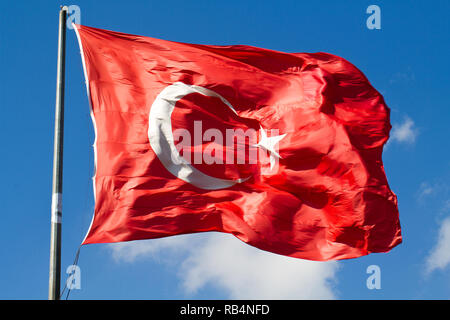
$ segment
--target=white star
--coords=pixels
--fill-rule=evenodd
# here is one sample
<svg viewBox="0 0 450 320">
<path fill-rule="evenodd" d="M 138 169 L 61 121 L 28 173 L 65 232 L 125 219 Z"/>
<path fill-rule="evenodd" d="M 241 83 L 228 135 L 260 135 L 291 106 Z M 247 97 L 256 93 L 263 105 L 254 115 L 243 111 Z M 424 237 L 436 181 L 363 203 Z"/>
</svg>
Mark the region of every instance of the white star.
<svg viewBox="0 0 450 320">
<path fill-rule="evenodd" d="M 261 126 L 261 138 L 256 147 L 260 147 L 269 152 L 270 154 L 270 169 L 272 169 L 275 164 L 276 159 L 274 157 L 281 158 L 279 154 L 275 149 L 276 144 L 280 142 L 286 135 L 286 134 L 275 136 L 268 137 L 266 131 Z"/>
</svg>

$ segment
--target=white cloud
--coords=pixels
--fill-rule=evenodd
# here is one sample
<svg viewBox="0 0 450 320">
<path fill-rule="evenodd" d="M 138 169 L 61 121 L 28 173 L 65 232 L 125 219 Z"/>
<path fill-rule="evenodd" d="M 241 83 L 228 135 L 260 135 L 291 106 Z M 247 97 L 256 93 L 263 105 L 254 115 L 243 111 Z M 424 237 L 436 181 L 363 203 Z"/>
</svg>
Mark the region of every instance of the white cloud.
<svg viewBox="0 0 450 320">
<path fill-rule="evenodd" d="M 182 236 L 174 236 L 158 239 L 124 242 L 108 244 L 108 246 L 112 251 L 113 257 L 117 262 L 122 261 L 130 263 L 133 262 L 139 258 L 146 257 L 150 257 L 157 260 L 161 258 L 167 258 L 159 253 L 166 251 L 176 254 L 185 250 L 188 244 Z"/>
<path fill-rule="evenodd" d="M 442 270 L 449 266 L 450 266 L 450 217 L 447 217 L 442 223 L 439 230 L 437 242 L 435 246 L 431 251 L 426 261 L 426 272 L 430 273 L 438 269 Z"/>
<path fill-rule="evenodd" d="M 422 182 L 424 183 L 421 183 L 418 194 L 418 199 L 421 200 L 427 196 L 430 195 L 436 191 L 435 188 L 435 186 L 433 186 L 426 182 Z"/>
<path fill-rule="evenodd" d="M 436 199 L 436 196 L 447 197 L 449 193 L 449 186 L 447 182 L 442 182 L 446 180 L 445 176 L 440 177 L 442 178 L 437 179 L 431 183 L 427 182 L 423 182 L 421 183 L 417 193 L 417 199 L 421 201 L 427 199 L 427 200 L 433 197 Z M 450 200 L 448 200 L 443 202 L 442 207 L 439 211 L 440 213 L 444 214 L 450 210 Z"/>
<path fill-rule="evenodd" d="M 402 124 L 394 124 L 391 133 L 390 138 L 391 141 L 395 141 L 401 143 L 406 143 L 410 144 L 414 143 L 418 134 L 418 130 L 415 126 L 414 121 L 408 117 L 406 117 Z"/>
<path fill-rule="evenodd" d="M 178 260 L 178 274 L 182 286 L 187 294 L 192 295 L 208 285 L 223 291 L 232 299 L 332 299 L 336 298 L 334 287 L 339 266 L 338 262 L 317 262 L 291 258 L 263 251 L 248 245 L 228 234 L 214 233 L 205 234 L 187 235 L 147 241 L 140 241 L 111 245 L 115 259 L 119 261 L 131 262 L 140 257 L 162 255 L 168 256 Z"/>
<path fill-rule="evenodd" d="M 392 75 L 391 79 L 389 81 L 390 84 L 399 83 L 407 84 L 410 82 L 415 80 L 415 75 L 410 67 L 408 67 L 405 71 L 401 72 L 398 72 Z"/>
<path fill-rule="evenodd" d="M 292 258 L 274 254 L 256 249 L 229 235 L 220 234 L 213 237 L 203 246 L 192 252 L 190 256 L 183 263 L 182 270 L 186 277 L 183 281 L 188 292 L 193 292 L 208 284 L 212 284 L 226 290 L 232 299 L 334 299 L 335 295 L 332 289 L 333 281 L 338 266 L 336 262 L 316 262 Z"/>
</svg>

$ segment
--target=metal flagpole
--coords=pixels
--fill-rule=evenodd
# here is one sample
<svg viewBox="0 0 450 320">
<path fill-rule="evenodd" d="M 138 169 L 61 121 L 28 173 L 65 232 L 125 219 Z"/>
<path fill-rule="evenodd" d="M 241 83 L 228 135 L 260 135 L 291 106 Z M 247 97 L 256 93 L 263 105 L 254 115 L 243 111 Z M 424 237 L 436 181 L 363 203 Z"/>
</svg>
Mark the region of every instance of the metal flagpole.
<svg viewBox="0 0 450 320">
<path fill-rule="evenodd" d="M 48 300 L 59 300 L 60 296 L 61 258 L 61 228 L 62 206 L 62 183 L 63 161 L 63 140 L 64 118 L 64 98 L 65 62 L 66 23 L 68 8 L 65 6 L 60 8 L 59 19 L 58 52 L 57 65 L 57 80 L 56 97 L 55 120 L 54 147 L 53 172 L 52 195 L 51 222 L 50 266 L 49 275 L 49 291 Z"/>
</svg>

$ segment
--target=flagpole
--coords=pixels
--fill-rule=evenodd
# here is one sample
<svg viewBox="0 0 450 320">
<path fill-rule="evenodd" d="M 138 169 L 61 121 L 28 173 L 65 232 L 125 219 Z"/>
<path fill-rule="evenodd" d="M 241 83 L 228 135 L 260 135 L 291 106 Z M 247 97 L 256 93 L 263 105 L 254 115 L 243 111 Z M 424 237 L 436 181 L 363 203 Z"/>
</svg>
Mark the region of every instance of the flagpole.
<svg viewBox="0 0 450 320">
<path fill-rule="evenodd" d="M 64 107 L 65 53 L 66 31 L 66 21 L 68 8 L 64 6 L 60 8 L 59 17 L 58 51 L 57 64 L 57 78 L 56 97 L 55 120 L 54 145 L 53 171 L 52 194 L 51 223 L 50 263 L 49 278 L 49 287 L 48 300 L 59 300 L 60 296 L 61 266 L 61 229 L 62 207 L 62 183 L 63 161 L 63 140 L 64 118 Z"/>
</svg>

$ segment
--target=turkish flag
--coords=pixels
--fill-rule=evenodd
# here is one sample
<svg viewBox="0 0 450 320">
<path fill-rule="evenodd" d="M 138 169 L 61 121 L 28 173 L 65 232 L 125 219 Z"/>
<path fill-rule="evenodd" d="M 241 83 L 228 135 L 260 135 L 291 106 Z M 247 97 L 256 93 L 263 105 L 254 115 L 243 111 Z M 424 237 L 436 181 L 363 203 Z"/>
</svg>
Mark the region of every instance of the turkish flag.
<svg viewBox="0 0 450 320">
<path fill-rule="evenodd" d="M 219 46 L 180 43 L 109 31 L 77 25 L 76 30 L 80 45 L 92 115 L 96 134 L 95 147 L 96 173 L 94 179 L 95 207 L 94 217 L 83 244 L 115 242 L 165 237 L 180 234 L 213 231 L 230 233 L 248 244 L 264 250 L 288 256 L 313 260 L 347 259 L 376 252 L 387 252 L 402 241 L 396 195 L 389 188 L 382 162 L 382 151 L 390 132 L 389 110 L 382 97 L 356 67 L 342 58 L 326 53 L 287 53 L 241 45 Z"/>
</svg>

